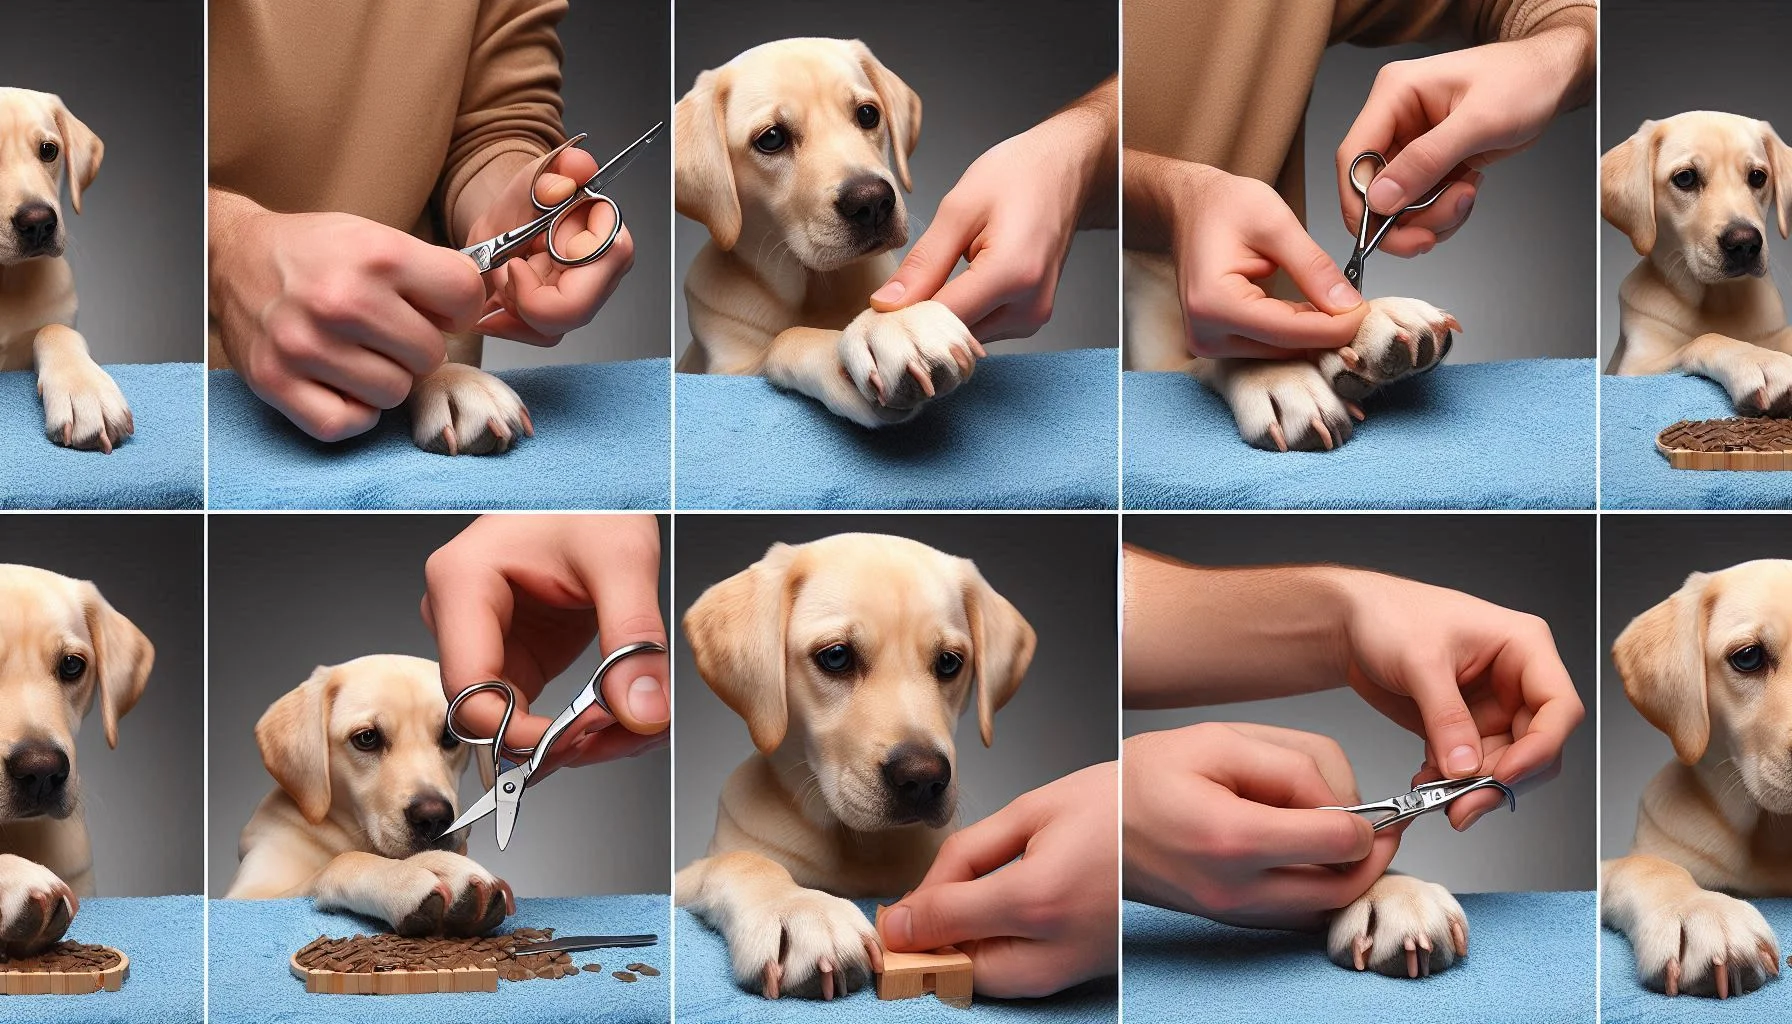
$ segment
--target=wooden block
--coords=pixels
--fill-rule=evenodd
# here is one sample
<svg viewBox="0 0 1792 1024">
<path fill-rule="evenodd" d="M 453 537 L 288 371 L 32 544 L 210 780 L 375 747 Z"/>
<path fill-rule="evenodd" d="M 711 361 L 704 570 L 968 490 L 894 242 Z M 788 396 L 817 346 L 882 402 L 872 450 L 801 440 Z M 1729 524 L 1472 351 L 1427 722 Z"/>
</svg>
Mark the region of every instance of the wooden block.
<svg viewBox="0 0 1792 1024">
<path fill-rule="evenodd" d="M 288 961 L 293 976 L 304 982 L 309 994 L 391 995 L 466 992 L 496 992 L 498 979 L 497 972 L 493 967 L 452 968 L 366 972 L 340 972 L 325 970 L 310 970 L 298 964 L 296 952 Z"/>
<path fill-rule="evenodd" d="M 119 958 L 116 965 L 103 971 L 48 972 L 9 971 L 0 969 L 0 995 L 83 995 L 102 991 L 119 991 L 128 975 L 129 960 L 122 951 L 106 947 Z"/>
<path fill-rule="evenodd" d="M 1792 419 L 1731 417 L 1698 421 L 1680 421 L 1662 430 L 1656 440 L 1657 447 L 1673 468 L 1691 470 L 1792 471 Z"/>
<path fill-rule="evenodd" d="M 883 952 L 883 970 L 877 978 L 877 993 L 880 1000 L 914 999 L 931 991 L 942 1002 L 959 1009 L 967 1009 L 972 1005 L 973 983 L 973 965 L 971 959 L 955 947 L 947 946 L 930 953 L 909 953 Z M 881 922 L 887 908 L 880 905 L 876 912 L 876 922 L 881 933 Z"/>
</svg>

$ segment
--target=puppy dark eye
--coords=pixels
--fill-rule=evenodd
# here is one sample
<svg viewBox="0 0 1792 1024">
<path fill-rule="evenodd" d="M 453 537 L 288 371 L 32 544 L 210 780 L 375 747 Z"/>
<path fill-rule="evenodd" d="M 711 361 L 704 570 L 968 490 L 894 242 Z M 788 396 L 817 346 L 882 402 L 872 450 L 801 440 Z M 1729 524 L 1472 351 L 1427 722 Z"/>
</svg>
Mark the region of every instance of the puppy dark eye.
<svg viewBox="0 0 1792 1024">
<path fill-rule="evenodd" d="M 1728 659 L 1730 666 L 1740 673 L 1750 674 L 1759 671 L 1765 666 L 1767 660 L 1764 648 L 1758 644 L 1751 644 L 1733 652 Z"/>
<path fill-rule="evenodd" d="M 1757 168 L 1758 169 L 1751 170 L 1748 176 L 1748 182 L 1751 188 L 1758 189 L 1765 187 L 1768 180 L 1768 176 L 1765 170 Z"/>
<path fill-rule="evenodd" d="M 451 751 L 457 748 L 461 742 L 454 734 L 445 727 L 439 740 L 440 747 L 445 750 Z"/>
<path fill-rule="evenodd" d="M 880 122 L 880 114 L 877 108 L 869 103 L 858 106 L 855 113 L 857 122 L 861 128 L 869 130 L 877 127 Z"/>
<path fill-rule="evenodd" d="M 782 128 L 775 125 L 767 129 L 754 139 L 753 145 L 761 152 L 767 154 L 773 154 L 785 149 L 789 141 L 788 133 Z"/>
<path fill-rule="evenodd" d="M 50 141 L 41 142 L 38 152 L 39 160 L 45 163 L 52 163 L 57 159 L 60 153 L 60 148 L 57 143 Z"/>
<path fill-rule="evenodd" d="M 814 656 L 815 663 L 826 672 L 833 674 L 840 674 L 852 669 L 855 660 L 852 649 L 844 644 L 835 644 L 817 651 Z"/>
<path fill-rule="evenodd" d="M 1682 190 L 1690 190 L 1698 185 L 1698 175 L 1693 169 L 1681 169 L 1673 174 L 1670 180 L 1675 187 Z"/>
<path fill-rule="evenodd" d="M 368 728 L 353 733 L 350 738 L 350 742 L 356 749 L 366 752 L 376 751 L 382 744 L 383 737 L 378 729 Z"/>
<path fill-rule="evenodd" d="M 936 657 L 935 672 L 942 679 L 948 680 L 954 678 L 959 672 L 963 664 L 963 657 L 954 651 L 943 651 Z"/>
<path fill-rule="evenodd" d="M 81 656 L 74 654 L 67 654 L 61 658 L 57 666 L 57 673 L 60 679 L 66 682 L 72 682 L 79 679 L 85 672 L 88 663 Z"/>
</svg>

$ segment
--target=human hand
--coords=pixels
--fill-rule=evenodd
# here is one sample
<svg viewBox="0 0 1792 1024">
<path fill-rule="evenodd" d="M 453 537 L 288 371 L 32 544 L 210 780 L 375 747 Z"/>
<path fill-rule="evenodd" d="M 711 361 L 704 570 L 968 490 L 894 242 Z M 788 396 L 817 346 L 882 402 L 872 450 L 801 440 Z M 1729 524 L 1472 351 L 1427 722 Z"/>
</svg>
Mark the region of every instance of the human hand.
<svg viewBox="0 0 1792 1024">
<path fill-rule="evenodd" d="M 472 261 L 454 250 L 436 246 L 367 219 L 340 213 L 281 214 L 269 212 L 243 197 L 215 191 L 211 200 L 210 259 L 211 302 L 226 353 L 253 392 L 313 437 L 333 442 L 371 430 L 382 411 L 403 403 L 417 379 L 437 369 L 445 359 L 444 331 L 467 330 L 477 316 L 484 291 Z"/>
<path fill-rule="evenodd" d="M 598 637 L 605 654 L 636 641 L 668 642 L 659 604 L 660 536 L 657 522 L 652 515 L 493 515 L 481 517 L 429 557 L 425 570 L 427 589 L 420 611 L 437 640 L 445 695 L 451 699 L 466 687 L 494 679 L 509 683 L 520 699 L 504 742 L 512 748 L 529 748 L 545 732 L 552 718 L 529 713 L 529 704 Z M 546 770 L 630 756 L 664 744 L 669 723 L 668 656 L 646 652 L 626 659 L 601 682 L 602 692 L 615 717 L 594 706 L 573 722 L 545 761 Z M 476 694 L 460 707 L 455 724 L 470 735 L 495 735 L 502 717 L 503 699 L 496 693 Z"/>
<path fill-rule="evenodd" d="M 1403 826 L 1376 832 L 1357 814 L 1315 808 L 1359 803 L 1351 767 L 1334 741 L 1312 734 L 1255 725 L 1204 723 L 1179 729 L 1138 734 L 1125 741 L 1124 876 L 1128 898 L 1250 927 L 1318 928 L 1330 913 L 1358 899 L 1384 873 L 1398 847 Z"/>
<path fill-rule="evenodd" d="M 1390 161 L 1368 184 L 1369 207 L 1384 215 L 1421 199 L 1441 183 L 1446 186 L 1436 203 L 1407 217 L 1388 230 L 1380 249 L 1399 256 L 1420 255 L 1455 233 L 1471 213 L 1482 177 L 1480 169 L 1533 145 L 1552 119 L 1571 106 L 1592 73 L 1591 40 L 1584 31 L 1570 27 L 1542 32 L 1521 40 L 1494 43 L 1386 65 L 1378 75 L 1366 103 L 1338 149 L 1336 159 L 1341 207 L 1345 224 L 1354 234 L 1362 216 L 1362 203 L 1349 178 L 1349 166 L 1358 154 L 1373 149 Z"/>
<path fill-rule="evenodd" d="M 918 952 L 956 944 L 975 960 L 974 984 L 978 993 L 999 998 L 1038 997 L 1116 970 L 1118 846 L 1115 828 L 1119 797 L 1117 764 L 1109 762 L 1089 767 L 1022 795 L 1002 810 L 948 837 L 919 887 L 886 912 L 880 933 L 891 951 Z"/>
<path fill-rule="evenodd" d="M 548 256 L 545 232 L 532 242 L 527 257 L 512 257 L 486 274 L 489 292 L 477 330 L 484 334 L 541 346 L 555 346 L 567 332 L 589 323 L 633 265 L 633 241 L 625 224 L 606 255 L 583 267 L 565 267 Z M 558 154 L 538 179 L 533 175 L 540 161 L 532 161 L 519 168 L 473 221 L 465 244 L 474 244 L 531 221 L 540 215 L 529 195 L 532 182 L 536 198 L 551 206 L 564 200 L 599 170 L 596 159 L 582 149 L 570 148 Z M 595 251 L 615 224 L 616 213 L 607 203 L 590 202 L 572 212 L 556 235 L 556 247 L 568 258 L 579 259 Z"/>
</svg>

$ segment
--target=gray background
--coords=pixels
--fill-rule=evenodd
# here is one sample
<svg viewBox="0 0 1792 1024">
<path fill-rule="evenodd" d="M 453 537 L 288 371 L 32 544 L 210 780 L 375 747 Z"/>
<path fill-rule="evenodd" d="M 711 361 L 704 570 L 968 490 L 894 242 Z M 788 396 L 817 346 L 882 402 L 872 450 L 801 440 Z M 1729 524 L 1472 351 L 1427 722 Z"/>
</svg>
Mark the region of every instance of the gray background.
<svg viewBox="0 0 1792 1024">
<path fill-rule="evenodd" d="M 1792 91 L 1786 71 L 1786 40 L 1792 37 L 1792 7 L 1778 0 L 1703 0 L 1695 5 L 1682 0 L 1602 0 L 1602 118 L 1600 147 L 1602 153 L 1630 138 L 1645 119 L 1658 119 L 1691 110 L 1714 110 L 1770 120 L 1783 139 L 1792 139 Z M 1600 337 L 1601 366 L 1610 358 L 1618 339 L 1618 290 L 1623 279 L 1640 260 L 1625 234 L 1601 221 L 1599 302 L 1604 315 Z M 1771 272 L 1783 294 L 1792 293 L 1791 252 L 1771 224 L 1767 230 Z"/>
<path fill-rule="evenodd" d="M 1720 570 L 1744 561 L 1762 558 L 1792 558 L 1792 536 L 1783 517 L 1768 515 L 1602 516 L 1601 560 L 1600 691 L 1605 715 L 1601 723 L 1602 783 L 1601 858 L 1627 854 L 1633 839 L 1638 804 L 1645 785 L 1663 767 L 1676 759 L 1667 736 L 1647 723 L 1629 701 L 1610 657 L 1611 645 L 1632 619 L 1677 591 L 1691 572 Z"/>
<path fill-rule="evenodd" d="M 764 42 L 795 36 L 859 38 L 921 97 L 924 112 L 922 133 L 909 165 L 915 191 L 905 197 L 910 215 L 910 244 L 920 238 L 942 198 L 974 160 L 994 144 L 1030 128 L 1116 72 L 1118 61 L 1117 11 L 1114 4 L 1072 0 L 909 0 L 897 5 L 831 0 L 680 0 L 676 19 L 675 95 L 684 96 L 702 70 L 720 66 L 743 51 Z M 993 343 L 992 353 L 1114 346 L 1117 335 L 1118 248 L 1115 231 L 1079 232 L 1062 271 L 1052 321 L 1031 338 Z M 691 340 L 682 289 L 685 270 L 709 237 L 697 222 L 679 216 L 675 233 L 679 265 L 675 350 L 681 353 Z"/>
<path fill-rule="evenodd" d="M 108 602 L 146 634 L 155 649 L 155 662 L 139 703 L 119 722 L 117 750 L 107 748 L 99 708 L 90 709 L 77 739 L 76 761 L 94 858 L 96 886 L 99 896 L 145 896 L 201 893 L 203 884 L 204 782 L 204 661 L 203 516 L 194 513 L 126 515 L 11 515 L 0 530 L 0 562 L 29 565 L 93 582 Z"/>
<path fill-rule="evenodd" d="M 982 747 L 973 705 L 960 720 L 955 736 L 961 790 L 958 821 L 966 825 L 997 811 L 1019 795 L 1085 766 L 1116 758 L 1115 519 L 1110 515 L 679 515 L 676 527 L 675 588 L 679 619 L 706 588 L 750 566 L 775 542 L 799 543 L 843 532 L 873 532 L 900 535 L 973 560 L 992 587 L 1012 602 L 1038 633 L 1038 651 L 1022 684 L 994 722 L 994 745 Z M 678 867 L 704 856 L 711 838 L 720 791 L 728 773 L 755 752 L 744 723 L 703 684 L 681 629 L 675 642 L 676 717 L 675 768 L 677 779 L 676 842 Z"/>
<path fill-rule="evenodd" d="M 366 654 L 393 653 L 435 658 L 435 644 L 419 615 L 425 559 L 472 520 L 462 515 L 359 515 L 297 516 L 213 514 L 210 525 L 209 894 L 222 898 L 236 872 L 238 835 L 260 801 L 275 787 L 259 756 L 252 729 L 269 704 L 305 680 L 318 664 L 337 664 Z M 510 882 L 519 896 L 668 891 L 669 755 L 664 748 L 636 757 L 557 773 L 531 795 L 509 851 L 497 852 L 490 819 L 473 826 L 468 855 Z M 546 690 L 535 706 L 558 711 L 585 682 L 600 659 L 595 644 Z M 484 792 L 471 761 L 459 787 L 462 808 Z"/>
<path fill-rule="evenodd" d="M 100 363 L 195 362 L 203 359 L 204 166 L 203 161 L 203 7 L 199 0 L 160 0 L 125 4 L 101 0 L 67 0 L 11 12 L 0 35 L 0 64 L 7 68 L 1 84 L 59 94 L 71 111 L 97 134 L 106 147 L 101 170 L 83 197 L 84 213 L 76 216 L 65 185 L 61 210 L 70 235 L 67 252 L 79 293 L 78 327 Z"/>
<path fill-rule="evenodd" d="M 1598 194 L 1593 111 L 1590 104 L 1557 119 L 1532 148 L 1488 168 L 1473 213 L 1456 235 L 1421 258 L 1401 259 L 1382 252 L 1370 257 L 1364 276 L 1369 297 L 1408 296 L 1422 299 L 1454 313 L 1464 326 L 1448 358 L 1457 363 L 1540 357 L 1591 357 L 1595 354 L 1596 309 L 1589 297 L 1595 282 L 1595 240 Z M 1385 48 L 1331 47 L 1322 63 L 1308 107 L 1306 164 L 1309 231 L 1342 267 L 1354 245 L 1354 237 L 1344 226 L 1336 190 L 1335 152 L 1368 96 L 1377 71 L 1388 62 L 1425 56 L 1465 45 L 1458 36 L 1428 43 Z"/>
<path fill-rule="evenodd" d="M 1594 520 L 1591 516 L 1527 515 L 1388 515 L 1339 513 L 1323 515 L 1126 516 L 1124 530 L 1127 542 L 1194 563 L 1213 566 L 1327 562 L 1366 567 L 1465 592 L 1493 603 L 1542 616 L 1550 624 L 1560 652 L 1587 709 L 1587 719 L 1566 745 L 1561 776 L 1520 795 L 1516 814 L 1491 813 L 1466 834 L 1458 834 L 1437 814 L 1408 829 L 1393 867 L 1461 892 L 1590 889 L 1595 886 L 1595 845 Z M 1202 721 L 1249 721 L 1302 729 L 1336 738 L 1352 761 L 1364 800 L 1404 793 L 1423 758 L 1423 741 L 1380 715 L 1347 687 L 1313 694 L 1248 703 L 1169 711 L 1126 711 L 1122 718 L 1125 734 L 1171 728 Z"/>
</svg>

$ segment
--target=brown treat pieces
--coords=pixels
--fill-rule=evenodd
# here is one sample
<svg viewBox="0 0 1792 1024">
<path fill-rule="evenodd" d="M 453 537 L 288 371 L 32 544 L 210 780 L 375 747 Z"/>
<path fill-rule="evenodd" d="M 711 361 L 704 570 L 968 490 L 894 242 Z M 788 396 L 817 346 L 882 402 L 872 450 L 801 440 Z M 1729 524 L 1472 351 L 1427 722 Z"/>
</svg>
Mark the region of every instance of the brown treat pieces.
<svg viewBox="0 0 1792 1024">
<path fill-rule="evenodd" d="M 583 970 L 592 973 L 602 973 L 602 967 L 601 963 L 594 962 L 589 964 L 584 965 Z"/>
<path fill-rule="evenodd" d="M 339 938 L 319 937 L 292 955 L 292 972 L 307 983 L 307 991 L 352 994 L 410 994 L 434 992 L 496 991 L 497 980 L 520 981 L 540 978 L 557 979 L 574 972 L 569 954 L 559 952 L 517 955 L 515 947 L 552 939 L 553 929 L 522 929 L 499 935 L 470 938 L 415 938 L 386 934 Z"/>
<path fill-rule="evenodd" d="M 128 973 L 128 957 L 111 947 L 70 942 L 60 942 L 39 954 L 23 957 L 0 957 L 0 995 L 34 995 L 87 994 L 102 990 L 119 991 Z"/>
<path fill-rule="evenodd" d="M 642 975 L 653 977 L 659 976 L 660 972 L 655 968 L 650 965 L 640 962 L 636 962 L 627 965 L 627 969 Z"/>
<path fill-rule="evenodd" d="M 629 983 L 637 982 L 637 975 L 628 971 L 613 971 L 612 976 L 618 980 Z"/>
<path fill-rule="evenodd" d="M 1657 447 L 1674 468 L 1701 470 L 1792 470 L 1792 418 L 1746 418 L 1732 417 L 1698 421 L 1680 421 L 1664 429 L 1657 437 Z"/>
</svg>

